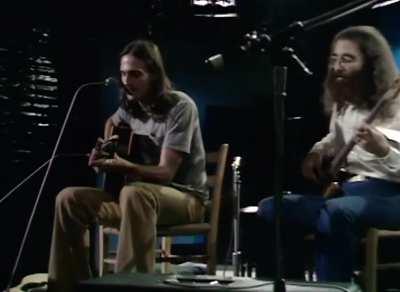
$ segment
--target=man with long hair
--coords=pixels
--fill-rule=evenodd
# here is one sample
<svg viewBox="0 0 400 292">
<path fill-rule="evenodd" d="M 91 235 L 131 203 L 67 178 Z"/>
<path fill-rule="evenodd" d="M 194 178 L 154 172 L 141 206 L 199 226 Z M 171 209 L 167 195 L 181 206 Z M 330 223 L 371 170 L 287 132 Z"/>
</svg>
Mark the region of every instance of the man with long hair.
<svg viewBox="0 0 400 292">
<path fill-rule="evenodd" d="M 180 91 L 173 90 L 165 71 L 161 55 L 157 46 L 149 41 L 137 40 L 128 44 L 120 54 L 121 103 L 119 109 L 106 121 L 104 137 L 109 138 L 113 127 L 123 124 L 128 125 L 132 131 L 140 136 L 145 144 L 141 149 L 142 164 L 134 163 L 123 158 L 116 154 L 112 157 L 102 158 L 99 151 L 94 148 L 88 164 L 105 172 L 124 174 L 128 179 L 116 199 L 102 189 L 89 187 L 67 187 L 59 193 L 56 200 L 54 225 L 49 265 L 49 291 L 72 291 L 77 281 L 88 278 L 90 273 L 84 246 L 84 233 L 88 226 L 95 222 L 116 227 L 120 229 L 115 271 L 120 272 L 135 270 L 143 273 L 154 272 L 155 260 L 156 226 L 160 224 L 177 224 L 197 222 L 202 220 L 204 213 L 204 202 L 208 197 L 208 191 L 206 186 L 205 153 L 200 128 L 197 107 L 190 97 Z"/>
<path fill-rule="evenodd" d="M 297 235 L 297 239 L 289 238 L 289 244 L 295 245 L 307 233 L 314 233 L 316 238 L 316 273 L 319 281 L 350 281 L 352 276 L 356 251 L 360 238 L 369 227 L 391 229 L 400 227 L 400 105 L 398 97 L 385 103 L 372 124 L 364 123 L 365 119 L 380 99 L 396 82 L 398 73 L 392 53 L 386 40 L 377 29 L 367 26 L 355 26 L 343 30 L 334 37 L 329 58 L 327 76 L 324 85 L 323 103 L 326 111 L 330 114 L 330 132 L 320 141 L 315 144 L 305 158 L 302 169 L 304 177 L 319 183 L 323 177 L 323 160 L 333 156 L 354 137 L 356 144 L 347 156 L 345 164 L 346 179 L 341 185 L 342 195 L 334 198 L 325 198 L 321 196 L 289 195 L 283 197 L 283 223 L 289 237 Z M 274 219 L 274 208 L 273 199 L 267 198 L 259 203 L 259 214 L 270 226 Z M 299 270 L 298 276 L 304 275 L 304 271 Z M 291 246 L 284 245 L 284 251 Z M 273 273 L 273 269 L 265 270 Z"/>
</svg>

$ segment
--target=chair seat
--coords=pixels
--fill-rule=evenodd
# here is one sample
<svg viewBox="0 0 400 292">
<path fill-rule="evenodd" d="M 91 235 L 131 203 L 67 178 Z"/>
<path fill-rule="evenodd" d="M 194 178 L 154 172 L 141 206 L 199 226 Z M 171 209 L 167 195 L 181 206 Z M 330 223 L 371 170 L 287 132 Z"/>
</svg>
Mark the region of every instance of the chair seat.
<svg viewBox="0 0 400 292">
<path fill-rule="evenodd" d="M 157 235 L 160 236 L 165 236 L 184 235 L 205 234 L 206 234 L 210 231 L 211 227 L 212 226 L 208 223 L 197 223 L 193 224 L 176 225 L 170 226 L 158 226 L 157 229 Z"/>
<path fill-rule="evenodd" d="M 159 258 L 157 258 L 158 263 L 159 262 L 175 264 L 180 264 L 186 262 L 198 262 L 202 263 L 207 262 L 207 260 L 210 258 L 206 255 L 186 255 L 188 256 L 182 255 L 164 255 Z"/>
<path fill-rule="evenodd" d="M 377 230 L 379 238 L 386 237 L 396 237 L 400 236 L 400 231 L 398 230 L 387 230 L 379 229 Z"/>
<path fill-rule="evenodd" d="M 174 225 L 168 226 L 158 226 L 157 229 L 157 235 L 160 236 L 166 236 L 183 235 L 206 234 L 210 231 L 211 227 L 212 226 L 208 223 L 197 223 L 193 224 Z M 119 229 L 111 227 L 104 227 L 103 232 L 106 234 L 110 234 L 119 235 Z"/>
</svg>

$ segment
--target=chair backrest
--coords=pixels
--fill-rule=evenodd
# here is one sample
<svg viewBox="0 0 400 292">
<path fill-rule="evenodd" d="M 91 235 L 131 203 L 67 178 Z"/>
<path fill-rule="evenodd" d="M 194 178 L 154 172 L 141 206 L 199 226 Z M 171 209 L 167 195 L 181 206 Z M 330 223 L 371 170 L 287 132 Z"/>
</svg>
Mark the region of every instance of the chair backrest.
<svg viewBox="0 0 400 292">
<path fill-rule="evenodd" d="M 400 264 L 396 258 L 385 259 L 388 260 L 384 263 L 379 261 L 379 244 L 380 239 L 387 238 L 391 238 L 391 239 L 400 237 L 400 230 L 385 230 L 373 228 L 369 228 L 367 232 L 365 243 L 365 259 L 364 276 L 363 276 L 365 291 L 370 292 L 378 291 L 379 286 L 378 283 L 378 272 L 382 270 L 395 269 L 399 269 Z"/>
<path fill-rule="evenodd" d="M 218 225 L 220 209 L 221 199 L 222 190 L 227 158 L 229 146 L 228 144 L 222 144 L 217 152 L 207 152 L 206 159 L 207 165 L 211 164 L 215 164 L 216 168 L 214 174 L 208 174 L 207 181 L 208 185 L 211 189 L 211 202 L 210 218 L 211 232 L 210 237 L 216 238 L 218 229 Z"/>
</svg>

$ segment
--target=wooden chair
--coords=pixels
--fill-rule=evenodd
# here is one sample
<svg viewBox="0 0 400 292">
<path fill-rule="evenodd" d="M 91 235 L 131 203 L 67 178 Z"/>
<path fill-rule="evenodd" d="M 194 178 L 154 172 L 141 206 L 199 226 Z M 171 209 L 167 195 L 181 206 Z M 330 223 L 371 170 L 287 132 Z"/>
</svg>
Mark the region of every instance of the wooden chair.
<svg viewBox="0 0 400 292">
<path fill-rule="evenodd" d="M 203 262 L 207 262 L 207 266 L 208 274 L 215 274 L 217 259 L 217 241 L 220 207 L 223 183 L 229 144 L 222 144 L 218 151 L 207 153 L 206 157 L 207 165 L 214 164 L 214 171 L 207 176 L 207 184 L 212 190 L 210 199 L 206 204 L 206 222 L 200 223 L 178 225 L 166 226 L 158 226 L 157 235 L 162 238 L 162 251 L 157 260 L 161 262 L 176 263 L 190 260 Z M 207 243 L 206 254 L 202 255 L 198 255 L 180 256 L 171 254 L 171 237 L 176 236 L 198 235 L 199 234 L 207 236 Z M 114 255 L 108 253 L 107 243 L 108 235 L 113 234 L 118 236 L 118 229 L 100 226 L 98 233 L 98 267 L 100 277 L 107 270 L 105 265 L 115 265 L 115 259 Z"/>
<path fill-rule="evenodd" d="M 365 240 L 365 264 L 363 272 L 363 280 L 365 287 L 365 292 L 377 292 L 377 287 L 378 271 L 396 268 L 399 269 L 400 267 L 400 262 L 383 263 L 379 263 L 379 240 L 383 238 L 396 237 L 400 237 L 400 231 L 381 230 L 374 228 L 370 228 L 367 233 Z"/>
<path fill-rule="evenodd" d="M 381 270 L 400 269 L 400 262 L 379 263 L 379 240 L 385 238 L 396 237 L 400 237 L 400 231 L 387 230 L 383 230 L 374 228 L 369 228 L 366 235 L 362 240 L 365 245 L 365 254 L 364 265 L 361 276 L 363 287 L 364 285 L 365 292 L 377 292 L 378 285 L 378 272 Z M 308 234 L 310 235 L 305 236 L 305 240 L 309 241 L 313 241 L 315 239 L 313 234 Z M 313 268 L 309 266 L 309 273 Z M 309 276 L 311 280 L 311 272 L 308 276 Z"/>
</svg>

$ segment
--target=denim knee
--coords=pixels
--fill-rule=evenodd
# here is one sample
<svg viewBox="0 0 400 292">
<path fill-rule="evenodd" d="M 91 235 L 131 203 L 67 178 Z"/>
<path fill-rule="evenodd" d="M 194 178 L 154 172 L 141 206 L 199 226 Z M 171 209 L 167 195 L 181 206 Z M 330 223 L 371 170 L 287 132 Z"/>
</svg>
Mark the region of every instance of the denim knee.
<svg viewBox="0 0 400 292">
<path fill-rule="evenodd" d="M 282 197 L 281 212 L 283 221 L 289 223 L 299 223 L 298 218 L 302 216 L 303 212 L 303 207 L 307 204 L 304 196 L 295 194 L 287 195 Z M 259 202 L 258 215 L 259 216 L 268 223 L 273 223 L 275 216 L 275 202 L 274 197 L 268 197 Z"/>
<path fill-rule="evenodd" d="M 342 205 L 335 202 L 330 202 L 328 201 L 325 206 L 321 211 L 317 224 L 317 231 L 322 234 L 327 235 L 344 234 L 342 233 L 348 232 L 354 222 L 354 219 L 350 211 L 343 207 Z"/>
<path fill-rule="evenodd" d="M 274 201 L 272 197 L 268 197 L 260 201 L 258 205 L 258 210 L 257 215 L 267 222 L 268 223 L 272 223 L 274 219 Z"/>
</svg>

